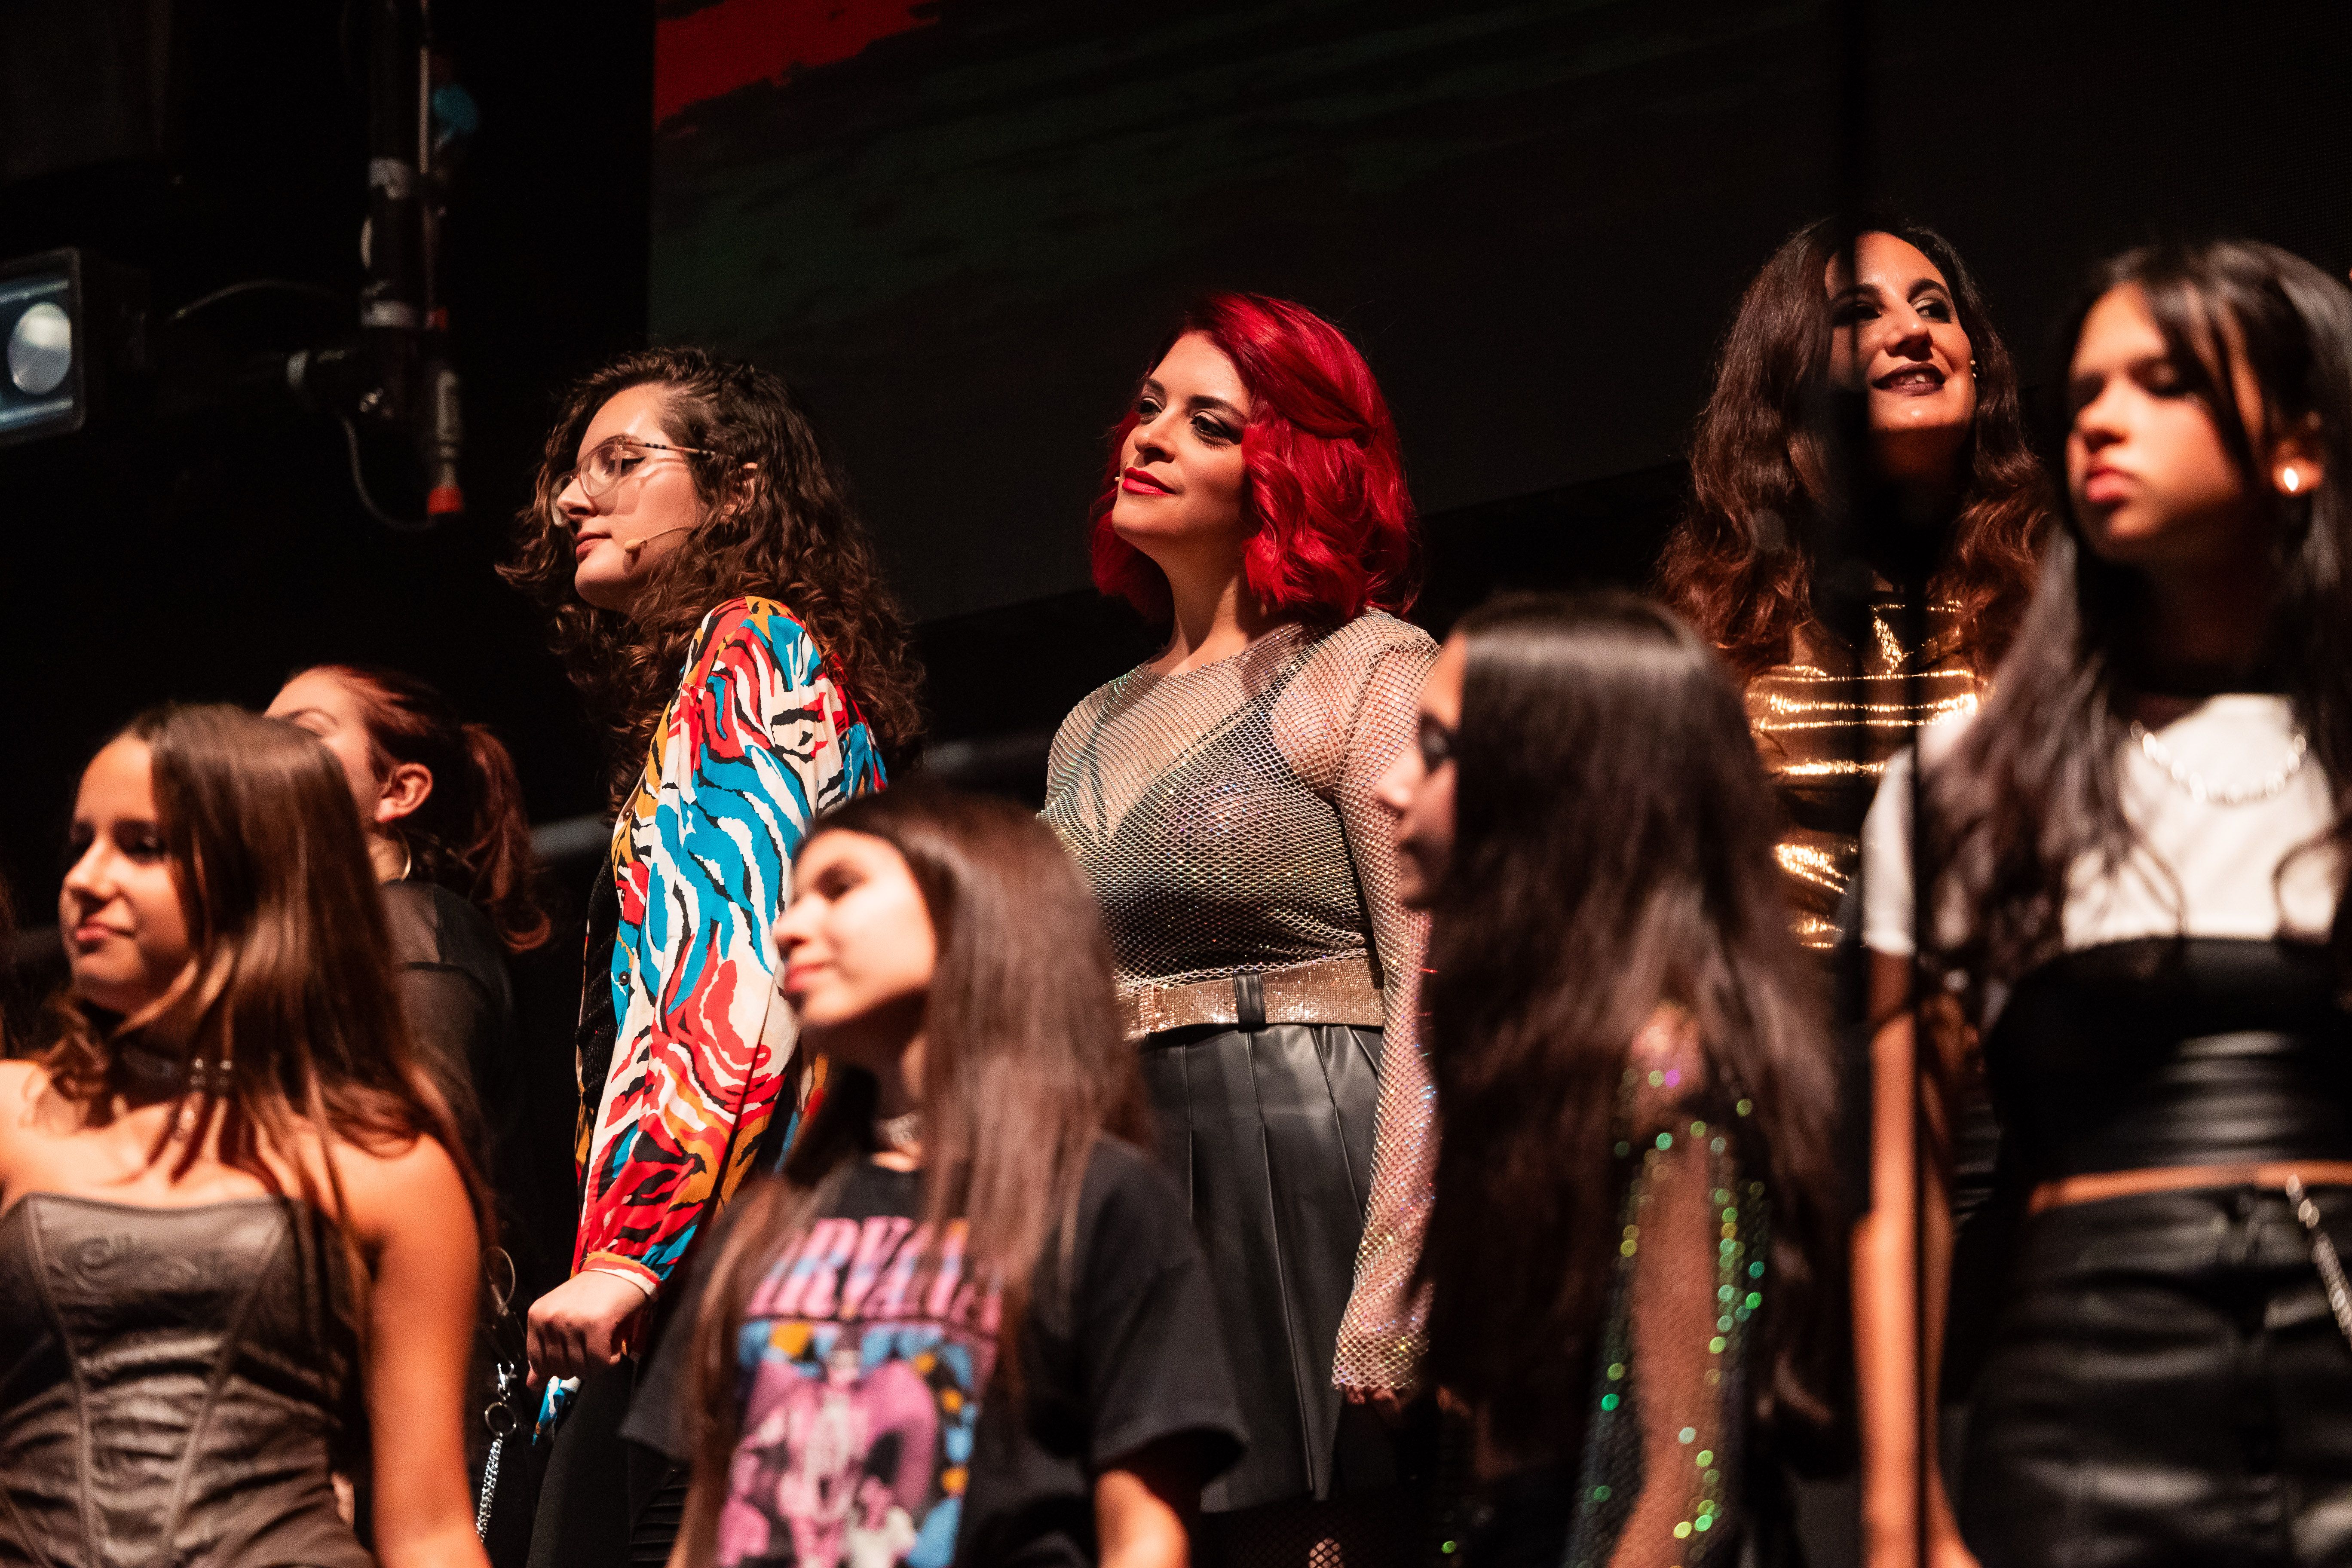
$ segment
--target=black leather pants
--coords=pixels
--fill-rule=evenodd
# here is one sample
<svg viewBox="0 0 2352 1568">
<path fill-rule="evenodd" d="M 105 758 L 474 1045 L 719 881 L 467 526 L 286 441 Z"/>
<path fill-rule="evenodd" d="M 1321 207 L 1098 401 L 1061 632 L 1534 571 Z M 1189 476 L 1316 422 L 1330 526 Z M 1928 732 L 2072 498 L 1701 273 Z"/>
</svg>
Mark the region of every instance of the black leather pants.
<svg viewBox="0 0 2352 1568">
<path fill-rule="evenodd" d="M 2302 1229 L 2283 1195 L 2247 1187 L 2134 1195 L 2056 1208 L 2028 1221 L 1987 1359 L 1976 1385 L 1959 1502 L 1963 1537 L 1986 1568 L 2352 1563 L 2352 1352 L 2330 1312 Z M 2352 1257 L 2352 1192 L 2335 1188 L 2315 1194 L 2336 1247 Z"/>
</svg>

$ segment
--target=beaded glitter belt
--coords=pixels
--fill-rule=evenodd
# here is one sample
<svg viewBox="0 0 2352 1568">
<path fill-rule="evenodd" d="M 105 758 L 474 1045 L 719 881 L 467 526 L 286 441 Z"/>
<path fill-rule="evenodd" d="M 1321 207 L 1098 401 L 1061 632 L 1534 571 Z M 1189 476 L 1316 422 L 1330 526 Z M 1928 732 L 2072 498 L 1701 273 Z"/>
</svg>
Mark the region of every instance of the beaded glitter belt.
<svg viewBox="0 0 2352 1568">
<path fill-rule="evenodd" d="M 1255 1029 L 1272 1024 L 1323 1024 L 1378 1027 L 1385 1024 L 1381 995 L 1365 958 L 1327 959 L 1264 972 L 1239 973 L 1182 984 L 1141 986 L 1120 995 L 1125 1037 L 1132 1041 L 1162 1031 L 1205 1025 Z"/>
</svg>

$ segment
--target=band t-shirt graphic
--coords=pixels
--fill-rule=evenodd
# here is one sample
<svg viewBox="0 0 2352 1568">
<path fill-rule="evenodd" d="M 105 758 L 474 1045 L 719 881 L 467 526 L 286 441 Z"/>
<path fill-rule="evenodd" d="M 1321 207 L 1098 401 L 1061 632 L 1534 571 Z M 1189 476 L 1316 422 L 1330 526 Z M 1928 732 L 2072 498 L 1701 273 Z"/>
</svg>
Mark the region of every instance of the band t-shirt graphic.
<svg viewBox="0 0 2352 1568">
<path fill-rule="evenodd" d="M 1032 1280 L 1017 1400 L 1002 1384 L 999 1292 L 969 1274 L 963 1222 L 950 1222 L 935 1238 L 921 1222 L 921 1178 L 861 1161 L 814 1219 L 761 1273 L 747 1299 L 736 1343 L 741 1415 L 713 1554 L 719 1568 L 1082 1568 L 1097 1560 L 1092 1489 L 1097 1478 L 1156 1442 L 1181 1436 L 1207 1477 L 1224 1469 L 1240 1451 L 1242 1435 L 1205 1272 L 1181 1191 L 1141 1150 L 1105 1138 L 1089 1159 L 1066 1266 L 1051 1240 Z M 622 1432 L 684 1461 L 692 1458 L 680 1400 L 641 1394 Z M 646 1386 L 683 1386 L 689 1332 L 666 1334 Z M 677 1308 L 680 1321 L 693 1322 L 709 1279 L 695 1268 Z M 731 1215 L 709 1244 L 722 1249 Z"/>
<path fill-rule="evenodd" d="M 820 1219 L 759 1283 L 747 1303 L 738 1348 L 748 1395 L 717 1544 L 719 1568 L 943 1568 L 952 1559 L 980 1408 L 995 1362 L 998 1292 L 964 1276 L 965 1223 L 952 1220 L 940 1236 L 902 1213 Z"/>
</svg>

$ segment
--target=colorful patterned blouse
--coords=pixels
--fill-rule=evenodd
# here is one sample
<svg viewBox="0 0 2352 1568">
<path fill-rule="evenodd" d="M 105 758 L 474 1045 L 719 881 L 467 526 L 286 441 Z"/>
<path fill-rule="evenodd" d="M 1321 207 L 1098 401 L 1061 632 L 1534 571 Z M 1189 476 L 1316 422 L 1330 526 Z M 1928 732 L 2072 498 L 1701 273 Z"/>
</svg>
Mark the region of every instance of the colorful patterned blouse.
<svg viewBox="0 0 2352 1568">
<path fill-rule="evenodd" d="M 788 899 L 791 865 L 814 816 L 828 805 L 885 786 L 885 772 L 869 731 L 814 638 L 777 603 L 745 597 L 719 606 L 699 626 L 635 789 L 615 822 L 611 855 L 619 920 L 608 959 L 614 1040 L 607 1070 L 592 1092 L 593 1058 L 583 1051 L 583 1113 L 578 1149 L 583 1203 L 573 1268 L 622 1272 L 657 1289 L 708 1215 L 739 1186 L 790 1075 L 798 1110 L 809 1076 L 794 1063 L 793 1022 L 777 989 L 772 930 Z"/>
</svg>

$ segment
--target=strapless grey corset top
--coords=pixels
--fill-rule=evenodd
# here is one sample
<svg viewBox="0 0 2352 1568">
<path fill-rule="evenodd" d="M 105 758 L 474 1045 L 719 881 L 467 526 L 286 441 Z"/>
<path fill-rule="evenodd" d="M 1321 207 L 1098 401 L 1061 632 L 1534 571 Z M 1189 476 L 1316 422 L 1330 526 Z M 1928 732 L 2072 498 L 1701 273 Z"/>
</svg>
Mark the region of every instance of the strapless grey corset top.
<svg viewBox="0 0 2352 1568">
<path fill-rule="evenodd" d="M 7 1568 L 369 1568 L 371 1558 L 336 1512 L 331 1479 L 357 1365 L 341 1248 L 330 1226 L 305 1205 L 271 1197 L 164 1210 L 35 1193 L 0 1217 L 0 1564 Z"/>
</svg>

